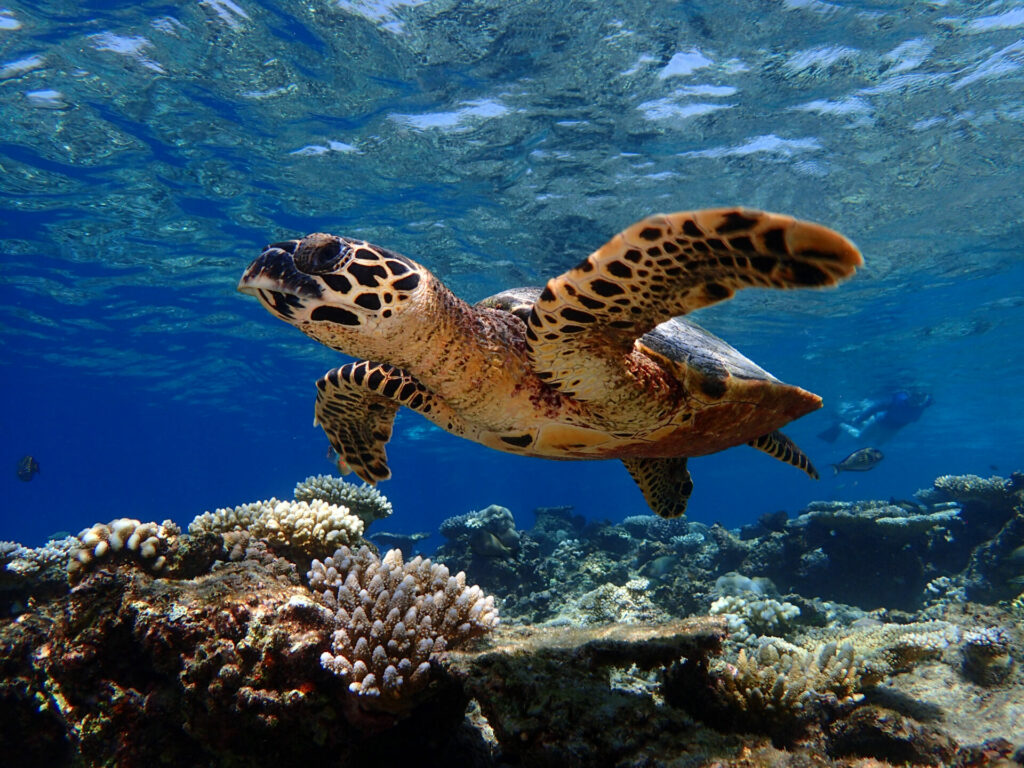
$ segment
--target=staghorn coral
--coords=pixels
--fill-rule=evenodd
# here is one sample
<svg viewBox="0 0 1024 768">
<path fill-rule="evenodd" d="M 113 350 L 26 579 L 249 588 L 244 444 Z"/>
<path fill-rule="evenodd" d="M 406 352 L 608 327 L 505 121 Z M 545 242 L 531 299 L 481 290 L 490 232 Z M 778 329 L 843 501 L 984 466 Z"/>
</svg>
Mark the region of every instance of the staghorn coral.
<svg viewBox="0 0 1024 768">
<path fill-rule="evenodd" d="M 223 508 L 197 516 L 188 527 L 192 536 L 210 532 L 224 534 L 246 530 L 254 537 L 265 539 L 271 546 L 298 562 L 306 563 L 311 558 L 331 551 L 337 547 L 357 543 L 364 530 L 363 520 L 349 512 L 347 508 L 316 499 L 312 501 L 282 501 L 272 498 L 231 508 Z"/>
<path fill-rule="evenodd" d="M 318 475 L 309 477 L 296 485 L 293 493 L 295 500 L 309 502 L 320 500 L 341 507 L 345 507 L 363 522 L 364 530 L 370 526 L 373 521 L 388 518 L 393 512 L 392 505 L 385 496 L 368 484 L 357 485 L 330 475 Z"/>
<path fill-rule="evenodd" d="M 129 518 L 118 518 L 107 524 L 98 523 L 78 534 L 79 546 L 71 550 L 67 569 L 70 578 L 76 579 L 97 560 L 115 556 L 121 553 L 132 554 L 153 571 L 159 571 L 166 565 L 168 550 L 176 544 L 180 529 L 169 519 L 160 524 Z"/>
<path fill-rule="evenodd" d="M 320 664 L 346 681 L 353 701 L 360 710 L 400 714 L 409 709 L 430 680 L 431 659 L 438 654 L 495 627 L 499 621 L 493 598 L 485 595 L 478 586 L 467 586 L 462 571 L 452 577 L 445 566 L 417 557 L 404 564 L 400 550 L 390 550 L 381 560 L 364 545 L 357 552 L 343 546 L 323 562 L 314 559 L 309 574 L 310 587 L 333 612 L 336 628 L 332 636 L 332 651 L 323 653 Z"/>
<path fill-rule="evenodd" d="M 906 625 L 885 624 L 863 628 L 849 634 L 832 632 L 830 637 L 798 645 L 776 637 L 760 637 L 752 648 L 741 648 L 733 663 L 721 659 L 711 662 L 705 670 L 687 669 L 676 673 L 686 691 L 683 695 L 675 693 L 678 703 L 696 715 L 729 727 L 738 726 L 768 733 L 781 742 L 790 742 L 813 724 L 832 720 L 861 701 L 863 692 L 891 675 L 908 669 L 921 660 L 938 657 L 959 639 L 960 632 L 954 625 L 938 621 Z"/>
<path fill-rule="evenodd" d="M 812 651 L 792 644 L 779 638 L 762 637 L 754 650 L 741 649 L 734 665 L 716 661 L 711 668 L 716 694 L 726 707 L 742 713 L 747 720 L 769 720 L 773 718 L 799 720 L 825 703 L 834 709 L 858 702 L 861 679 L 861 663 L 850 641 L 825 643 Z"/>
</svg>

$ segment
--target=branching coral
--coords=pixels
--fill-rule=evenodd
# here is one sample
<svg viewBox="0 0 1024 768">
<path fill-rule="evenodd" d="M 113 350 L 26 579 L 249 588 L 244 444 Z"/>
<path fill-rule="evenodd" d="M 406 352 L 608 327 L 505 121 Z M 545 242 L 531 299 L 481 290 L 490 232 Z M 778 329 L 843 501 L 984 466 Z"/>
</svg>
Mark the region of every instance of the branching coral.
<svg viewBox="0 0 1024 768">
<path fill-rule="evenodd" d="M 890 675 L 903 670 L 924 659 L 937 657 L 958 638 L 957 628 L 943 621 L 908 625 L 886 624 L 800 646 L 775 637 L 760 637 L 753 649 L 741 648 L 733 664 L 719 659 L 709 665 L 704 682 L 694 684 L 693 670 L 688 670 L 690 683 L 700 690 L 688 692 L 692 700 L 681 703 L 693 712 L 704 707 L 706 717 L 770 733 L 784 742 L 814 722 L 828 720 L 859 701 L 863 691 Z"/>
<path fill-rule="evenodd" d="M 392 506 L 388 499 L 373 487 L 366 484 L 357 485 L 330 475 L 309 476 L 294 487 L 294 498 L 298 501 L 308 501 L 321 500 L 333 505 L 346 507 L 354 515 L 360 518 L 364 525 L 364 531 L 374 521 L 389 517 L 393 511 Z"/>
<path fill-rule="evenodd" d="M 323 653 L 321 665 L 346 680 L 355 703 L 363 710 L 400 713 L 414 704 L 414 696 L 430 682 L 430 658 L 468 639 L 482 634 L 499 624 L 493 597 L 485 596 L 479 586 L 467 586 L 463 572 L 451 576 L 445 566 L 417 557 L 404 564 L 400 550 L 390 550 L 381 560 L 365 546 L 354 552 L 345 546 L 323 562 L 314 559 L 309 575 L 310 586 L 333 612 L 337 628 L 332 635 L 332 651 Z"/>
<path fill-rule="evenodd" d="M 296 551 L 309 555 L 330 551 L 338 546 L 356 543 L 363 531 L 363 522 L 345 508 L 319 500 L 310 501 L 278 502 L 270 513 L 265 514 L 256 520 L 250 530 L 253 535 L 264 538 L 272 545 L 288 550 Z"/>
<path fill-rule="evenodd" d="M 769 597 L 748 593 L 744 595 L 726 595 L 715 600 L 710 607 L 709 614 L 725 616 L 731 639 L 741 643 L 757 635 L 779 633 L 793 619 L 800 615 L 800 609 L 795 605 Z"/>
<path fill-rule="evenodd" d="M 99 523 L 80 532 L 78 536 L 80 545 L 71 551 L 71 558 L 68 564 L 69 577 L 75 578 L 95 561 L 123 553 L 133 554 L 155 572 L 161 570 L 166 563 L 168 550 L 176 540 L 181 529 L 168 519 L 161 524 L 128 518 L 118 518 L 107 524 Z"/>
<path fill-rule="evenodd" d="M 66 567 L 70 555 L 82 548 L 79 538 L 70 536 L 65 538 L 49 540 L 43 547 L 32 548 L 10 541 L 0 541 L 0 564 L 4 571 L 24 577 L 34 575 L 55 565 L 59 564 L 62 569 Z"/>
<path fill-rule="evenodd" d="M 356 544 L 364 530 L 363 520 L 349 512 L 347 508 L 316 499 L 312 501 L 283 501 L 271 499 L 205 513 L 195 518 L 189 526 L 189 532 L 193 535 L 209 532 L 224 534 L 235 531 L 245 530 L 255 537 L 264 539 L 276 549 L 301 561 L 330 552 L 338 546 Z"/>
<path fill-rule="evenodd" d="M 750 644 L 760 635 L 782 635 L 793 620 L 800 615 L 799 607 L 769 595 L 777 591 L 771 580 L 763 577 L 750 578 L 731 571 L 716 580 L 714 591 L 720 595 L 710 606 L 709 614 L 722 616 L 726 619 L 731 643 Z"/>
</svg>

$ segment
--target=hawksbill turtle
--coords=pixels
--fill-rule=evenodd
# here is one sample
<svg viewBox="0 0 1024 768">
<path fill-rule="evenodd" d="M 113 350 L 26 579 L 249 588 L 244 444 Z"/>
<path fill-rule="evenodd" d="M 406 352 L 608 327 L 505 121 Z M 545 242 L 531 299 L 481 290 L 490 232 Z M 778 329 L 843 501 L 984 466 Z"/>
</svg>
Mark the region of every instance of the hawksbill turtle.
<svg viewBox="0 0 1024 768">
<path fill-rule="evenodd" d="M 342 461 L 369 485 L 390 478 L 385 450 L 399 406 L 410 408 L 449 432 L 504 452 L 562 460 L 620 459 L 654 511 L 665 518 L 683 515 L 693 486 L 686 460 L 746 443 L 817 478 L 818 474 L 804 453 L 779 428 L 822 406 L 819 396 L 780 381 L 713 334 L 680 316 L 727 299 L 743 287 L 786 289 L 831 286 L 851 276 L 863 262 L 857 248 L 843 236 L 823 226 L 772 213 L 726 207 L 651 216 L 627 228 L 567 272 L 549 280 L 545 287 L 507 290 L 473 305 L 459 299 L 418 262 L 362 240 L 319 233 L 267 246 L 242 275 L 238 290 L 256 297 L 269 312 L 331 348 L 359 359 L 330 371 L 317 382 L 315 417 Z"/>
</svg>

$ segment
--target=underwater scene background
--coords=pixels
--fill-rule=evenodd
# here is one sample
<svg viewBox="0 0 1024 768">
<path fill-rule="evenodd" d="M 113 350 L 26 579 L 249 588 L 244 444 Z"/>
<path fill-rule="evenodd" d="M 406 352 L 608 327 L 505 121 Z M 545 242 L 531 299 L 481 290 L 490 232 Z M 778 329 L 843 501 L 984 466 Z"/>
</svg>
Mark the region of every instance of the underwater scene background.
<svg viewBox="0 0 1024 768">
<path fill-rule="evenodd" d="M 3 281 L 3 464 L 4 537 L 30 542 L 122 512 L 182 521 L 206 509 L 284 493 L 301 477 L 328 471 L 323 436 L 311 427 L 313 381 L 343 359 L 282 324 L 234 290 L 242 270 L 266 243 L 321 230 L 360 237 L 417 259 L 470 302 L 515 285 L 543 285 L 633 221 L 655 212 L 740 204 L 817 220 L 855 240 L 867 265 L 837 291 L 747 292 L 694 318 L 780 378 L 821 394 L 826 406 L 788 429 L 826 476 L 817 483 L 745 447 L 694 461 L 690 519 L 736 525 L 778 508 L 796 512 L 810 499 L 904 497 L 945 473 L 1005 474 L 1021 465 L 1023 355 L 1018 355 L 1024 283 L 1019 247 L 1024 208 L 1021 183 L 1023 11 L 1011 3 L 555 3 L 240 3 L 213 0 L 172 7 L 149 3 L 10 3 L 0 16 Z M 391 525 L 428 530 L 450 514 L 499 502 L 522 516 L 538 505 L 571 505 L 587 517 L 618 519 L 646 508 L 627 473 L 616 463 L 557 463 L 499 455 L 449 436 L 403 409 L 389 448 L 394 479 L 381 486 L 399 510 Z M 921 419 L 883 445 L 887 459 L 869 473 L 832 478 L 828 467 L 861 444 L 816 440 L 840 404 L 886 395 L 902 387 L 919 388 L 935 399 Z M 35 455 L 42 470 L 30 483 L 19 482 L 13 468 L 23 454 Z"/>
<path fill-rule="evenodd" d="M 714 741 L 750 727 L 781 750 L 822 729 L 816 760 L 852 754 L 903 764 L 1007 765 L 1024 763 L 1023 635 L 1024 505 L 1024 354 L 1024 6 L 1020 2 L 759 0 L 686 2 L 389 0 L 190 0 L 184 3 L 33 0 L 0 4 L 0 562 L 0 608 L 49 618 L 0 625 L 0 649 L 34 660 L 54 621 L 67 645 L 48 647 L 50 690 L 89 692 L 54 719 L 32 720 L 32 676 L 0 652 L 0 720 L 21 723 L 18 738 L 0 728 L 0 750 L 40 738 L 19 765 L 59 764 L 72 750 L 84 764 L 149 765 L 156 744 L 181 765 L 221 765 L 258 743 L 257 766 L 343 748 L 336 765 L 368 765 L 429 741 L 429 765 L 681 765 L 633 760 L 665 733 L 690 734 L 691 716 L 717 730 L 705 755 L 739 754 L 739 743 Z M 232 539 L 212 511 L 272 497 L 293 500 L 297 481 L 335 471 L 323 432 L 312 424 L 316 379 L 346 361 L 235 291 L 242 272 L 267 244 L 321 231 L 363 239 L 415 259 L 470 303 L 514 286 L 540 286 L 648 214 L 735 205 L 783 213 L 834 228 L 858 245 L 866 264 L 836 290 L 745 291 L 691 318 L 782 380 L 820 394 L 825 406 L 784 428 L 822 472 L 818 481 L 745 445 L 689 461 L 695 486 L 682 527 L 662 526 L 619 461 L 559 462 L 506 455 L 454 437 L 403 408 L 387 450 L 393 478 L 378 485 L 394 512 L 371 531 L 431 535 L 404 548 L 432 554 L 495 596 L 510 635 L 495 635 L 530 656 L 533 671 L 584 664 L 577 693 L 587 702 L 608 694 L 607 679 L 585 677 L 615 661 L 612 691 L 656 691 L 641 704 L 625 698 L 622 734 L 604 723 L 547 741 L 507 714 L 529 696 L 511 693 L 511 655 L 458 656 L 442 678 L 428 646 L 400 679 L 448 692 L 432 715 L 369 705 L 354 688 L 343 642 L 326 630 L 346 623 L 345 582 L 307 550 Z M 182 658 L 182 709 L 154 722 L 185 722 L 189 738 L 173 746 L 151 734 L 118 743 L 130 697 L 98 701 L 73 661 L 114 638 L 94 669 L 147 655 L 118 628 L 144 616 L 162 650 L 149 677 L 102 672 L 126 691 L 165 677 L 159 659 Z M 868 701 L 930 722 L 927 708 L 896 705 L 949 693 L 948 738 L 924 729 L 878 741 L 881 725 L 844 719 L 875 684 L 927 655 L 945 654 L 896 696 Z M 782 722 L 756 709 L 745 691 L 779 657 L 804 663 L 804 693 L 828 678 L 831 694 Z M 138 563 L 117 560 L 106 577 L 82 575 L 137 529 L 97 526 L 54 556 L 29 549 L 119 517 L 173 521 L 191 533 L 143 524 L 129 549 L 183 590 L 172 607 L 159 578 L 140 582 Z M 211 604 L 242 626 L 267 626 L 265 656 L 243 663 L 234 682 L 207 669 L 223 632 Z M 478 762 L 422 734 L 456 733 L 470 699 L 499 745 Z M 472 587 L 459 605 L 459 632 L 474 637 L 495 629 L 495 604 Z M 336 685 L 347 707 L 335 733 L 308 713 Z M 369 574 L 411 572 L 368 553 L 343 560 L 372 592 Z M 528 625 L 554 630 L 603 622 L 622 625 L 617 634 L 538 639 Z M 772 613 L 763 625 L 716 624 L 706 615 L 740 616 L 737 600 Z M 265 742 L 266 729 L 317 731 L 303 750 Z M 587 706 L 550 704 L 542 721 L 571 723 Z M 283 694 L 225 704 L 254 679 Z M 107 725 L 62 732 L 95 705 Z M 333 594 L 314 622 L 307 584 Z M 886 540 L 873 525 L 894 514 L 903 528 Z M 775 752 L 756 760 L 686 765 L 783 765 Z M 318 637 L 280 657 L 279 637 Z M 449 584 L 436 562 L 415 577 Z M 721 676 L 694 679 L 681 657 Z M 239 726 L 231 717 L 252 710 L 262 718 Z M 907 406 L 888 425 L 869 418 Z M 111 583 L 135 600 L 110 601 Z M 861 632 L 846 644 L 825 631 Z"/>
</svg>

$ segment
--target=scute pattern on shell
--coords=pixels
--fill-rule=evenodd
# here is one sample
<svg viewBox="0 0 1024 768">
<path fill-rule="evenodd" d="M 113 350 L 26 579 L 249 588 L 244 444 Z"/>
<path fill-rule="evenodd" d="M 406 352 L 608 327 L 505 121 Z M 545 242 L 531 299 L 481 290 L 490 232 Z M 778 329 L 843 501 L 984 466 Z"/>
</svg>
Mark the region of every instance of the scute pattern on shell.
<svg viewBox="0 0 1024 768">
<path fill-rule="evenodd" d="M 398 713 L 412 706 L 414 696 L 429 684 L 431 657 L 496 627 L 499 621 L 493 598 L 485 595 L 477 585 L 467 586 L 464 572 L 451 576 L 445 566 L 417 557 L 404 564 L 400 550 L 389 550 L 381 560 L 365 546 L 356 551 L 343 547 L 322 562 L 314 559 L 309 574 L 310 587 L 333 612 L 337 628 L 332 635 L 332 651 L 322 654 L 321 665 L 348 681 L 349 692 L 362 709 Z"/>
</svg>

